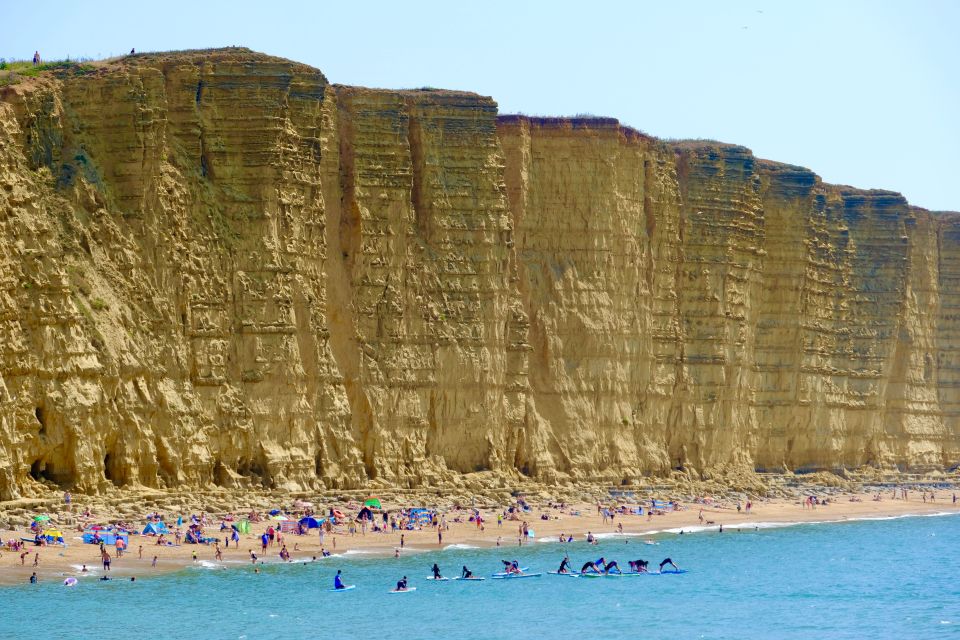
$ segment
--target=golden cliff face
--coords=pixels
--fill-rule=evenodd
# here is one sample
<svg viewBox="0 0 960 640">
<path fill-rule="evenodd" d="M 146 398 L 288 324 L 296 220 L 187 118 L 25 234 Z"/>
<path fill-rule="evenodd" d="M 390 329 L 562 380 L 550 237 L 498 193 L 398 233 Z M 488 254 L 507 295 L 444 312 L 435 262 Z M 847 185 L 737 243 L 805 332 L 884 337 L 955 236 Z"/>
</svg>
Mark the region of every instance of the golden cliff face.
<svg viewBox="0 0 960 640">
<path fill-rule="evenodd" d="M 826 469 L 864 465 L 925 469 L 954 466 L 960 455 L 960 216 L 913 209 L 897 194 L 826 185 L 805 169 L 756 160 L 746 149 L 722 144 L 665 144 L 606 120 L 498 118 L 495 101 L 472 94 L 442 91 L 382 91 L 332 85 L 316 69 L 239 49 L 132 57 L 84 75 L 42 78 L 1 90 L 0 105 L 0 500 L 31 493 L 41 481 L 94 492 L 109 487 L 270 486 L 289 489 L 459 483 L 466 472 L 486 484 L 521 473 L 547 481 L 634 478 L 678 466 L 702 472 L 725 468 Z"/>
</svg>

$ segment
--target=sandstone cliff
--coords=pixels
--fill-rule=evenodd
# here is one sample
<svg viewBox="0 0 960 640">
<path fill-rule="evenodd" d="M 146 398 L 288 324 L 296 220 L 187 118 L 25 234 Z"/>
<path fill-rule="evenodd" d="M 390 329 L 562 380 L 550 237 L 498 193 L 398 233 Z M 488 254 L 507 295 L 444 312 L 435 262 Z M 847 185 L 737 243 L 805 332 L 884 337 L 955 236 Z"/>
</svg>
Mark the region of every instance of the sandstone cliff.
<svg viewBox="0 0 960 640">
<path fill-rule="evenodd" d="M 577 478 L 621 482 L 681 465 L 691 473 L 729 469 L 814 470 L 868 465 L 926 470 L 956 466 L 960 452 L 960 215 L 911 208 L 899 194 L 826 185 L 806 169 L 758 160 L 741 146 L 657 141 L 608 119 L 498 118 L 496 102 L 474 94 L 431 90 L 385 91 L 333 85 L 316 69 L 240 49 L 133 56 L 82 74 L 67 72 L 0 89 L 0 500 L 32 493 L 43 483 L 94 491 L 109 487 L 269 486 L 290 489 L 458 483 L 466 472 L 492 483 L 521 473 L 555 483 Z"/>
</svg>

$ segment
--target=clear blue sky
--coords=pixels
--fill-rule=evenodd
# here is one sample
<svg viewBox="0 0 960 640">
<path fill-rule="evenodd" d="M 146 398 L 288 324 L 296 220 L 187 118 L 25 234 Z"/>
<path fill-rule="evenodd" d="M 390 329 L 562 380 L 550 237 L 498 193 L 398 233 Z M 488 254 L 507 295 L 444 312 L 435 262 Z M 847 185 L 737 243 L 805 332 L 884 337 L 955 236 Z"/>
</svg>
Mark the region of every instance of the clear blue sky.
<svg viewBox="0 0 960 640">
<path fill-rule="evenodd" d="M 659 137 L 716 139 L 750 146 L 758 156 L 810 167 L 830 182 L 903 191 L 912 203 L 932 209 L 960 209 L 960 2 L 941 0 L 889 2 L 876 1 L 610 2 L 598 1 L 525 3 L 520 0 L 425 2 L 208 2 L 202 1 L 48 3 L 43 7 L 24 1 L 0 0 L 3 23 L 0 57 L 28 59 L 37 48 L 46 60 L 69 56 L 104 57 L 134 48 L 140 51 L 239 45 L 318 66 L 332 82 L 379 87 L 431 86 L 469 90 L 495 97 L 503 112 L 554 115 L 585 113 L 610 116 Z"/>
</svg>

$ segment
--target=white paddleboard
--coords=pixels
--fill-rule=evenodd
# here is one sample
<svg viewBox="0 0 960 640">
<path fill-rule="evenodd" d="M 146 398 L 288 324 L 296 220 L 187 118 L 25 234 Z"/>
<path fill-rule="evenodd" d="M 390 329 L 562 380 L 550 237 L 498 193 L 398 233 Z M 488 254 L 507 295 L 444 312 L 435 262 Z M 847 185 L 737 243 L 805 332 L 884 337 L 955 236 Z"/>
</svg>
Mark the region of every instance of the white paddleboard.
<svg viewBox="0 0 960 640">
<path fill-rule="evenodd" d="M 354 589 L 355 589 L 355 585 L 347 585 L 342 588 L 343 589 L 338 589 L 334 588 L 328 589 L 328 591 L 333 592 L 337 592 L 348 591 Z"/>
<path fill-rule="evenodd" d="M 407 593 L 416 591 L 417 587 L 409 587 L 407 588 L 402 590 L 398 590 L 396 589 L 388 591 L 388 593 L 396 594 L 401 593 Z"/>
</svg>

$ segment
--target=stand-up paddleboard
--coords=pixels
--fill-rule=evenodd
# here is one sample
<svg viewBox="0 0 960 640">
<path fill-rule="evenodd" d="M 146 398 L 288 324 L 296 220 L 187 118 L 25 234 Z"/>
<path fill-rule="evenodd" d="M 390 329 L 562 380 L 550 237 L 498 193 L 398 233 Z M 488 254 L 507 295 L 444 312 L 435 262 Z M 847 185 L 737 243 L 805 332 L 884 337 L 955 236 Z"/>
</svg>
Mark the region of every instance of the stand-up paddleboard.
<svg viewBox="0 0 960 640">
<path fill-rule="evenodd" d="M 486 579 L 483 577 L 479 577 L 475 576 L 470 578 L 456 577 L 452 578 L 453 581 L 483 581 Z"/>
<path fill-rule="evenodd" d="M 423 579 L 430 581 L 450 581 L 455 579 L 457 578 L 453 578 L 443 577 L 437 578 L 432 576 L 428 576 Z"/>
<path fill-rule="evenodd" d="M 508 573 L 504 571 L 500 571 L 493 574 L 491 575 L 494 577 L 502 576 L 513 575 L 512 573 Z M 520 567 L 519 571 L 524 572 L 528 570 L 528 567 Z"/>
<path fill-rule="evenodd" d="M 416 591 L 418 589 L 415 587 L 410 587 L 401 590 L 395 589 L 388 591 L 388 593 L 394 593 L 392 594 L 403 593 L 407 593 Z"/>
<path fill-rule="evenodd" d="M 689 572 L 685 569 L 678 569 L 674 570 L 669 570 L 661 571 L 657 574 L 650 574 L 653 575 L 658 575 L 677 574 L 681 574 Z"/>
<path fill-rule="evenodd" d="M 495 579 L 508 580 L 514 579 L 529 578 L 539 577 L 543 574 L 538 572 L 539 573 L 523 573 L 519 574 L 499 575 L 494 575 L 493 578 Z"/>
<path fill-rule="evenodd" d="M 548 574 L 552 575 L 572 577 L 578 577 L 581 575 L 576 572 L 564 572 L 552 571 L 548 571 Z"/>
<path fill-rule="evenodd" d="M 334 592 L 340 592 L 347 591 L 355 589 L 355 585 L 347 585 L 340 589 L 332 588 L 327 590 L 327 591 Z"/>
</svg>

